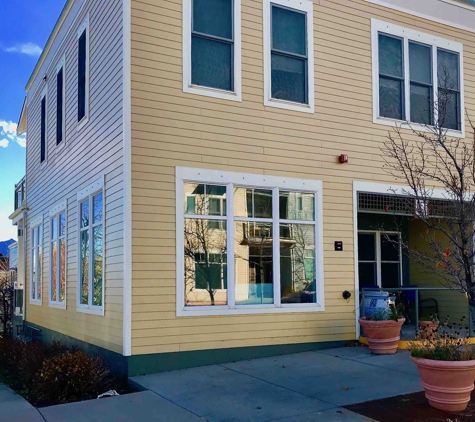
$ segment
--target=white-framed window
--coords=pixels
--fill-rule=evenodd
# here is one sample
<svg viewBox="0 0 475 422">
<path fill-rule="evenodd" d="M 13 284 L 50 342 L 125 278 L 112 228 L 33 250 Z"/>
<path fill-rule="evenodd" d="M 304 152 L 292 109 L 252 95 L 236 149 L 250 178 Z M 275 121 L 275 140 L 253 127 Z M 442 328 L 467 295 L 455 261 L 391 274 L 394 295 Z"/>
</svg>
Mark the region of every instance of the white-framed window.
<svg viewBox="0 0 475 422">
<path fill-rule="evenodd" d="M 30 289 L 30 303 L 40 305 L 42 304 L 42 271 L 43 249 L 43 217 L 39 216 L 30 222 L 31 238 L 31 266 Z"/>
<path fill-rule="evenodd" d="M 321 181 L 178 167 L 176 171 L 177 247 L 177 315 L 217 315 L 285 312 L 311 312 L 324 310 L 322 227 L 322 185 Z"/>
<path fill-rule="evenodd" d="M 42 92 L 40 103 L 40 164 L 45 165 L 47 161 L 47 145 L 48 141 L 47 136 L 47 86 Z"/>
<path fill-rule="evenodd" d="M 399 232 L 387 232 L 366 230 L 358 231 L 358 275 L 360 288 L 376 286 L 380 288 L 399 288 L 403 283 L 402 260 L 401 241 L 400 243 L 401 235 Z"/>
<path fill-rule="evenodd" d="M 66 212 L 66 201 L 54 207 L 50 212 L 50 257 L 49 280 L 49 306 L 66 309 L 66 252 L 67 221 Z"/>
<path fill-rule="evenodd" d="M 77 103 L 77 113 L 78 129 L 79 129 L 86 124 L 89 118 L 89 82 L 90 66 L 89 41 L 90 37 L 89 26 L 89 16 L 87 16 L 79 28 L 77 34 L 77 46 L 78 50 L 77 63 L 77 82 L 78 86 Z"/>
<path fill-rule="evenodd" d="M 312 113 L 314 112 L 314 63 L 313 30 L 313 2 L 309 0 L 264 0 L 263 20 L 264 40 L 264 105 L 269 106 Z"/>
<path fill-rule="evenodd" d="M 183 91 L 217 98 L 241 101 L 242 97 L 241 78 L 241 0 L 183 0 Z"/>
<path fill-rule="evenodd" d="M 104 282 L 103 278 L 104 270 L 104 206 L 103 179 L 101 179 L 91 185 L 77 195 L 78 205 L 79 225 L 78 230 L 79 234 L 78 245 L 78 293 L 77 310 L 81 312 L 104 315 Z"/>
<path fill-rule="evenodd" d="M 373 94 L 373 123 L 389 125 L 402 125 L 406 122 L 411 122 L 411 126 L 418 130 L 430 130 L 426 127 L 438 122 L 440 126 L 447 129 L 449 136 L 463 137 L 465 131 L 464 122 L 463 55 L 463 47 L 461 43 L 403 27 L 372 19 Z M 433 106 L 439 102 L 438 108 Z M 444 97 L 448 101 L 441 101 Z"/>
<path fill-rule="evenodd" d="M 66 95 L 65 90 L 66 86 L 65 84 L 66 80 L 65 69 L 65 58 L 64 56 L 58 64 L 56 70 L 56 137 L 56 145 L 61 146 L 65 146 L 65 121 Z"/>
</svg>

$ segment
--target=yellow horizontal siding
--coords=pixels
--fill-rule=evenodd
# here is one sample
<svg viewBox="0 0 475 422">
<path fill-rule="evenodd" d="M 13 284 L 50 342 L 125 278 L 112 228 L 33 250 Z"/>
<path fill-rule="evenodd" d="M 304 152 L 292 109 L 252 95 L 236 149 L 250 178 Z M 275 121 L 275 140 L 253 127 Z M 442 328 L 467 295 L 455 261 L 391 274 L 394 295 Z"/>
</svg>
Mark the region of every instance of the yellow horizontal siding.
<svg viewBox="0 0 475 422">
<path fill-rule="evenodd" d="M 394 179 L 382 170 L 381 148 L 390 128 L 372 123 L 371 17 L 457 40 L 464 44 L 465 103 L 470 113 L 475 111 L 475 83 L 475 60 L 475 35 L 361 0 L 314 0 L 315 114 L 309 114 L 267 107 L 263 103 L 263 71 L 262 0 L 242 0 L 242 103 L 183 93 L 182 85 L 182 0 L 171 0 L 159 6 L 152 0 L 141 0 L 132 2 L 132 151 L 133 269 L 132 354 L 166 352 L 249 346 L 303 343 L 354 339 L 356 306 L 354 293 L 353 180 L 394 183 Z M 183 166 L 323 180 L 323 208 L 324 238 L 325 312 L 176 318 L 175 207 L 175 166 Z M 340 165 L 336 157 L 343 153 L 349 156 L 349 164 Z M 343 252 L 334 252 L 334 240 L 343 240 Z M 342 290 L 349 290 L 354 296 L 347 302 L 341 298 Z"/>
</svg>

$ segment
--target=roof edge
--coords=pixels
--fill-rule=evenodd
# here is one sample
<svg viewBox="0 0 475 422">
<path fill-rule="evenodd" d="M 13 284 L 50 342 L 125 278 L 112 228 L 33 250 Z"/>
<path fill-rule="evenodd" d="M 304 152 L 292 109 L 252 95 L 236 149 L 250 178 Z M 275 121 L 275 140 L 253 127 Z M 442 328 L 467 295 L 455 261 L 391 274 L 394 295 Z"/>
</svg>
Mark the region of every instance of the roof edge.
<svg viewBox="0 0 475 422">
<path fill-rule="evenodd" d="M 19 119 L 17 126 L 17 135 L 22 135 L 26 132 L 27 118 L 26 98 L 25 96 L 23 103 Z"/>
<path fill-rule="evenodd" d="M 41 67 L 45 60 L 45 59 L 51 48 L 52 44 L 61 28 L 73 5 L 76 0 L 67 0 L 55 25 L 37 62 L 33 71 L 27 83 L 25 88 L 26 92 L 28 92 Z"/>
</svg>

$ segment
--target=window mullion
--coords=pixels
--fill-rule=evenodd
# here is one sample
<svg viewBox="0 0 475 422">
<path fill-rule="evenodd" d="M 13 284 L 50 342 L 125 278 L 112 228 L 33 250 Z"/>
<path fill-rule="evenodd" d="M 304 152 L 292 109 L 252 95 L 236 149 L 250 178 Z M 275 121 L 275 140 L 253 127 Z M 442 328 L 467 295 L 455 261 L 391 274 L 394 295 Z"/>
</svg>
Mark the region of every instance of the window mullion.
<svg viewBox="0 0 475 422">
<path fill-rule="evenodd" d="M 272 214 L 273 218 L 272 229 L 272 240 L 273 238 L 272 247 L 273 276 L 274 302 L 275 306 L 281 307 L 281 298 L 280 275 L 280 244 L 279 221 L 279 189 L 274 187 L 272 198 Z"/>
<path fill-rule="evenodd" d="M 382 285 L 381 274 L 382 274 L 381 267 L 381 232 L 377 231 L 376 234 L 375 238 L 376 244 L 376 251 L 377 271 L 377 284 L 381 289 Z"/>
<path fill-rule="evenodd" d="M 93 248 L 93 241 L 94 243 L 93 234 L 93 207 L 94 209 L 93 197 L 91 194 L 89 197 L 89 219 L 87 231 L 88 231 L 89 249 L 88 257 L 89 261 L 88 287 L 88 306 L 92 306 L 94 302 L 93 301 L 93 271 L 92 273 L 94 267 L 93 262 L 93 255 L 94 257 Z"/>
<path fill-rule="evenodd" d="M 437 106 L 438 102 L 438 85 L 437 62 L 437 47 L 438 46 L 432 45 L 432 65 L 433 87 L 433 101 Z M 435 106 L 433 112 L 434 124 L 437 128 L 438 124 L 438 108 L 439 107 Z"/>
<path fill-rule="evenodd" d="M 227 281 L 228 303 L 229 308 L 235 308 L 235 284 L 234 275 L 235 273 L 234 266 L 234 206 L 233 185 L 229 183 L 226 187 L 226 228 L 227 250 L 226 258 L 227 266 Z"/>
<path fill-rule="evenodd" d="M 403 120 L 410 120 L 410 73 L 409 64 L 410 66 L 409 59 L 409 40 L 405 36 L 403 44 L 404 70 L 404 96 L 403 100 L 404 108 L 404 115 Z"/>
</svg>

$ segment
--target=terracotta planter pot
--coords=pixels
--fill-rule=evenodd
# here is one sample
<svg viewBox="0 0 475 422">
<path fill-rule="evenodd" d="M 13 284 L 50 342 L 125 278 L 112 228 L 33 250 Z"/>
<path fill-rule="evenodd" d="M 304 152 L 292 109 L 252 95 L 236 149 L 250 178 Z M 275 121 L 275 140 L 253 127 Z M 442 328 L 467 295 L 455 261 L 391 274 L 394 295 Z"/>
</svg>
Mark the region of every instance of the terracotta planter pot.
<svg viewBox="0 0 475 422">
<path fill-rule="evenodd" d="M 474 389 L 475 373 L 475 360 L 465 361 L 441 361 L 411 357 L 418 369 L 420 374 L 426 397 L 432 407 L 451 412 L 459 412 L 465 410 L 470 400 L 471 391 Z"/>
<path fill-rule="evenodd" d="M 392 320 L 382 321 L 374 321 L 368 320 L 364 317 L 359 319 L 361 325 L 368 341 L 371 352 L 377 354 L 393 354 L 397 352 L 398 344 L 400 337 L 401 326 L 405 322 L 405 318 L 401 318 L 397 321 Z"/>
<path fill-rule="evenodd" d="M 419 321 L 418 325 L 420 337 L 426 339 L 431 338 L 435 338 L 437 335 L 437 331 L 439 324 L 438 322 L 428 321 Z"/>
</svg>

